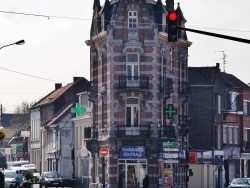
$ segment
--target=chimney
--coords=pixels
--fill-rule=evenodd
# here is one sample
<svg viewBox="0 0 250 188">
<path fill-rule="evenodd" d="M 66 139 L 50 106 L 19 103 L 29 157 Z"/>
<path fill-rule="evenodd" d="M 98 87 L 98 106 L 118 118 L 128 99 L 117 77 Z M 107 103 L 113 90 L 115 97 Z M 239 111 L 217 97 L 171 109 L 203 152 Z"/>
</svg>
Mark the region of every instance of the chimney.
<svg viewBox="0 0 250 188">
<path fill-rule="evenodd" d="M 75 83 L 83 77 L 73 77 L 73 83 Z"/>
<path fill-rule="evenodd" d="M 55 90 L 56 90 L 62 87 L 62 83 L 56 83 L 55 86 Z"/>
</svg>

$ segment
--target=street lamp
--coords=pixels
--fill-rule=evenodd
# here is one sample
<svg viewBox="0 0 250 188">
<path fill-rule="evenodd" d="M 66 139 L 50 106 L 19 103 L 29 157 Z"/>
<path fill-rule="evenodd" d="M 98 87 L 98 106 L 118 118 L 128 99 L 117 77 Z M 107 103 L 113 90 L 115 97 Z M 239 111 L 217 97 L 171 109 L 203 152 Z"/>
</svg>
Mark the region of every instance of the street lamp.
<svg viewBox="0 0 250 188">
<path fill-rule="evenodd" d="M 26 42 L 23 40 L 19 40 L 21 41 L 17 41 L 17 42 L 6 45 L 5 45 L 1 47 L 0 48 L 1 49 L 8 46 L 15 45 L 22 45 Z"/>
</svg>

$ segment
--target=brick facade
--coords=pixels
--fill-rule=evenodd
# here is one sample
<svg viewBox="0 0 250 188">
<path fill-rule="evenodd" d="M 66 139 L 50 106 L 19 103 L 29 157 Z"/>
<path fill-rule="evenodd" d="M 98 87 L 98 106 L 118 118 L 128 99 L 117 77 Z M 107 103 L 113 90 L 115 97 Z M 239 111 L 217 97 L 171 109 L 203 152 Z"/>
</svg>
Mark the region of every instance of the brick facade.
<svg viewBox="0 0 250 188">
<path fill-rule="evenodd" d="M 139 0 L 128 0 L 126 1 L 106 1 L 99 13 L 100 16 L 108 17 L 110 15 L 111 19 L 107 29 L 101 32 L 93 30 L 90 41 L 86 41 L 90 47 L 91 55 L 91 78 L 92 86 L 97 93 L 96 109 L 93 113 L 93 127 L 98 127 L 98 134 L 99 147 L 106 147 L 110 149 L 110 154 L 106 159 L 109 164 L 106 182 L 109 187 L 116 188 L 118 187 L 123 162 L 126 161 L 126 167 L 128 171 L 128 162 L 134 161 L 138 164 L 143 161 L 145 173 L 142 177 L 138 177 L 136 184 L 141 187 L 144 176 L 148 174 L 150 178 L 150 184 L 153 186 L 159 186 L 159 178 L 163 180 L 162 185 L 164 187 L 164 176 L 159 177 L 164 170 L 163 166 L 159 173 L 159 162 L 163 160 L 158 157 L 162 151 L 162 142 L 168 140 L 168 138 L 159 139 L 159 128 L 162 132 L 165 126 L 171 126 L 173 121 L 178 124 L 178 115 L 171 121 L 167 119 L 163 113 L 163 108 L 172 103 L 179 113 L 185 114 L 185 111 L 181 112 L 181 106 L 179 102 L 179 92 L 178 87 L 180 82 L 186 82 L 187 60 L 179 61 L 181 54 L 187 55 L 187 49 L 191 43 L 185 40 L 174 43 L 169 43 L 167 37 L 167 33 L 160 33 L 155 25 L 158 24 L 153 20 L 154 8 L 157 5 L 155 1 L 148 2 Z M 132 125 L 128 123 L 127 104 L 130 98 L 138 100 L 138 125 Z M 134 77 L 134 81 L 129 85 L 131 78 L 127 76 L 128 72 L 127 54 L 138 54 L 138 76 Z M 127 146 L 145 148 L 145 156 L 141 158 L 120 158 L 122 148 Z M 160 90 L 163 85 L 163 76 L 173 80 L 173 89 L 171 97 L 165 98 L 164 93 Z M 128 28 L 128 11 L 136 11 L 137 15 L 137 27 L 132 29 Z M 185 177 L 176 177 L 175 185 L 184 185 Z M 105 51 L 107 61 L 103 61 L 100 55 L 103 48 Z M 181 173 L 184 165 L 174 165 Z M 103 84 L 107 85 L 102 97 L 98 94 L 102 93 Z M 93 52 L 97 52 L 97 62 L 94 62 Z M 162 62 L 163 52 L 164 50 L 166 62 Z M 94 7 L 94 16 L 96 11 L 100 11 L 99 7 Z M 103 182 L 102 174 L 98 182 Z M 127 188 L 132 186 L 127 182 Z M 171 62 L 173 67 L 169 71 Z M 101 165 L 98 171 L 102 172 Z M 161 5 L 164 11 L 165 6 Z M 158 129 L 156 125 L 161 125 Z M 93 18 L 93 26 L 95 22 Z"/>
</svg>

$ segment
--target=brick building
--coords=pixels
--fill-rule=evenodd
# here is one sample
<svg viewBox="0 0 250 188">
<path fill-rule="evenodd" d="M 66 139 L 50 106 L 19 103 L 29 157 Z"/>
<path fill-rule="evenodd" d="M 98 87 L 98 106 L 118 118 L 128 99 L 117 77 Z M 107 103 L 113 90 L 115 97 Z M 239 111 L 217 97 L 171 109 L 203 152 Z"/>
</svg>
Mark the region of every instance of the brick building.
<svg viewBox="0 0 250 188">
<path fill-rule="evenodd" d="M 188 48 L 191 44 L 187 39 L 186 33 L 178 30 L 178 42 L 168 42 L 167 23 L 167 15 L 169 10 L 174 10 L 173 0 L 168 0 L 163 4 L 161 0 L 126 0 L 122 1 L 116 0 L 106 0 L 102 7 L 99 0 L 94 0 L 93 7 L 93 14 L 90 37 L 86 43 L 90 48 L 90 55 L 91 59 L 90 66 L 92 90 L 89 94 L 90 99 L 93 103 L 92 126 L 92 139 L 88 139 L 87 146 L 88 150 L 92 152 L 93 160 L 93 172 L 92 176 L 93 182 L 105 183 L 109 187 L 121 187 L 125 188 L 142 187 L 143 178 L 148 174 L 150 185 L 155 186 L 161 185 L 166 187 L 166 184 L 180 186 L 186 186 L 186 159 L 165 160 L 163 156 L 163 142 L 172 141 L 177 142 L 180 150 L 185 150 L 187 145 L 187 110 L 186 89 Z M 176 11 L 178 15 L 178 24 L 183 27 L 186 21 L 178 4 Z M 109 149 L 109 155 L 103 159 L 99 154 L 99 149 L 104 147 Z M 106 164 L 105 168 L 100 164 Z M 170 176 L 168 180 L 164 176 Z M 176 154 L 172 155 L 176 158 Z"/>
<path fill-rule="evenodd" d="M 224 159 L 222 164 L 210 162 L 217 166 L 223 165 L 223 178 L 221 174 L 220 180 L 224 182 L 227 186 L 235 177 L 242 177 L 249 176 L 249 161 L 250 157 L 249 142 L 250 118 L 249 114 L 250 96 L 250 87 L 234 76 L 220 71 L 219 64 L 214 67 L 188 67 L 188 82 L 190 85 L 190 91 L 189 114 L 192 120 L 192 126 L 190 130 L 189 137 L 190 150 L 195 151 L 221 150 L 224 154 Z M 219 167 L 214 170 L 218 171 Z"/>
</svg>

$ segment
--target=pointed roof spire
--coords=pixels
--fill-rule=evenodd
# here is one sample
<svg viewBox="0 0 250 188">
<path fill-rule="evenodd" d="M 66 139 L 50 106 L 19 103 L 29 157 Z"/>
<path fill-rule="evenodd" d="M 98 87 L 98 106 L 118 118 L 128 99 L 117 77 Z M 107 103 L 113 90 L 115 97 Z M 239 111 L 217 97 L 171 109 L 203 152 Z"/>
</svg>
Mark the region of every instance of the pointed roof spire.
<svg viewBox="0 0 250 188">
<path fill-rule="evenodd" d="M 111 6 L 109 0 L 105 0 L 105 2 L 100 12 L 101 13 L 110 12 L 111 10 Z"/>
<path fill-rule="evenodd" d="M 95 7 L 101 7 L 100 2 L 100 0 L 94 0 L 93 9 L 94 11 Z"/>
<path fill-rule="evenodd" d="M 168 12 L 170 11 L 174 11 L 174 0 L 166 0 L 166 8 Z"/>
<path fill-rule="evenodd" d="M 154 8 L 158 11 L 156 12 L 167 12 L 165 8 L 165 6 L 163 6 L 163 4 L 161 0 L 157 0 L 155 7 L 157 8 Z"/>
</svg>

